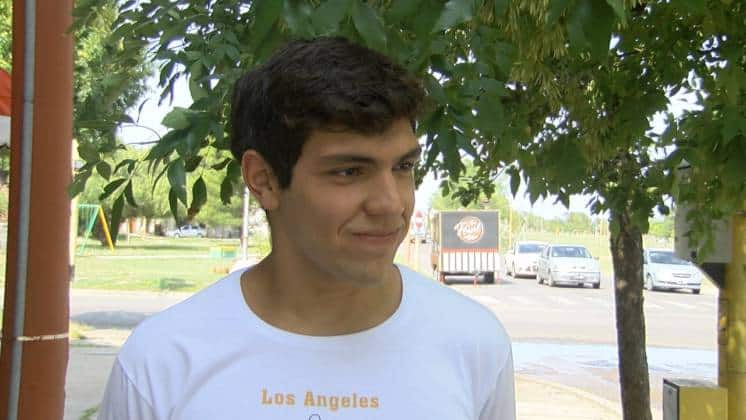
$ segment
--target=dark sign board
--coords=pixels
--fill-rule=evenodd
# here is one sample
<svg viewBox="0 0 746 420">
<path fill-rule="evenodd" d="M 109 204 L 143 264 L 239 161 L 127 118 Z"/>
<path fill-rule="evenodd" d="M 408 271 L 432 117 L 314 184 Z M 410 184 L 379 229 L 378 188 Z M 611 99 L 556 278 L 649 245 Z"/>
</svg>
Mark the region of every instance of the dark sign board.
<svg viewBox="0 0 746 420">
<path fill-rule="evenodd" d="M 441 247 L 445 249 L 449 248 L 468 249 L 498 249 L 498 232 L 499 220 L 497 211 L 455 211 L 453 212 L 443 212 L 440 214 L 441 222 Z"/>
</svg>

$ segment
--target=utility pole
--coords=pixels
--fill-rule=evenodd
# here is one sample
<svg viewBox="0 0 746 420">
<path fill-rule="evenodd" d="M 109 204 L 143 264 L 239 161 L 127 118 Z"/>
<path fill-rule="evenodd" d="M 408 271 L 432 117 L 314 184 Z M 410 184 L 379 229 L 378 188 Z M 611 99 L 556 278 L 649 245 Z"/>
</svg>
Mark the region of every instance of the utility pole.
<svg viewBox="0 0 746 420">
<path fill-rule="evenodd" d="M 249 216 L 250 194 L 248 187 L 244 187 L 243 202 L 243 214 L 241 234 L 241 259 L 244 261 L 248 260 L 248 244 Z"/>
<path fill-rule="evenodd" d="M 64 388 L 68 354 L 69 302 L 69 258 L 70 200 L 66 190 L 71 180 L 72 102 L 73 38 L 68 32 L 72 22 L 73 0 L 36 1 L 32 0 L 13 0 L 13 52 L 11 142 L 11 167 L 5 299 L 0 367 L 0 418 L 11 420 L 22 419 L 61 419 L 64 412 Z"/>
<path fill-rule="evenodd" d="M 718 379 L 719 385 L 728 389 L 728 419 L 746 419 L 746 356 L 746 212 L 742 211 L 734 215 L 732 219 L 732 248 L 731 261 L 726 265 L 724 286 L 718 290 L 720 294 L 718 316 L 719 320 L 718 337 L 719 374 Z"/>
</svg>

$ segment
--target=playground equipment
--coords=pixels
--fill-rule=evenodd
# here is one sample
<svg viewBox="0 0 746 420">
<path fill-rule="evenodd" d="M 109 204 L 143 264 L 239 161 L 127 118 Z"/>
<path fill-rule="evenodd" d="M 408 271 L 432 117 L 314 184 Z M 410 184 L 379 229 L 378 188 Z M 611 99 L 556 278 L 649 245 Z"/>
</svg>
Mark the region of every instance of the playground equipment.
<svg viewBox="0 0 746 420">
<path fill-rule="evenodd" d="M 80 216 L 84 221 L 85 226 L 84 239 L 79 248 L 77 254 L 82 254 L 84 251 L 88 240 L 91 235 L 97 219 L 100 221 L 109 249 L 113 251 L 114 248 L 110 233 L 109 227 L 102 208 L 100 205 L 92 204 L 79 204 L 78 207 Z"/>
</svg>

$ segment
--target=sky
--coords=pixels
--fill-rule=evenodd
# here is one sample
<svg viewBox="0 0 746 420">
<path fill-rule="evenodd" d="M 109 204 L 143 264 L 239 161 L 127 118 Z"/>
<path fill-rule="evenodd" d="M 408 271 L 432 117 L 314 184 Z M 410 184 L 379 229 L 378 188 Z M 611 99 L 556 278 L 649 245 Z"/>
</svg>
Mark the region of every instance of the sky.
<svg viewBox="0 0 746 420">
<path fill-rule="evenodd" d="M 125 143 L 132 144 L 154 142 L 159 138 L 154 131 L 161 135 L 165 134 L 167 130 L 160 123 L 164 116 L 175 106 L 188 107 L 192 102 L 187 85 L 182 77 L 175 85 L 173 102 L 165 102 L 159 106 L 158 102 L 159 92 L 155 84 L 155 79 L 149 80 L 150 97 L 143 107 L 140 115 L 130 115 L 136 120 L 138 124 L 148 128 L 136 127 L 125 127 L 121 129 L 119 134 Z M 513 207 L 519 211 L 531 213 L 547 219 L 562 218 L 569 212 L 579 212 L 591 215 L 586 205 L 591 196 L 575 196 L 571 197 L 569 210 L 560 204 L 554 204 L 555 198 L 540 200 L 532 205 L 526 194 L 525 184 L 522 184 L 515 198 L 509 197 Z M 428 210 L 430 199 L 437 189 L 439 184 L 432 176 L 428 175 L 416 193 L 416 208 L 424 211 Z M 693 96 L 682 94 L 671 98 L 670 111 L 677 115 L 687 109 L 693 108 Z M 658 115 L 653 122 L 653 131 L 660 132 L 665 127 L 663 123 L 663 115 Z"/>
</svg>

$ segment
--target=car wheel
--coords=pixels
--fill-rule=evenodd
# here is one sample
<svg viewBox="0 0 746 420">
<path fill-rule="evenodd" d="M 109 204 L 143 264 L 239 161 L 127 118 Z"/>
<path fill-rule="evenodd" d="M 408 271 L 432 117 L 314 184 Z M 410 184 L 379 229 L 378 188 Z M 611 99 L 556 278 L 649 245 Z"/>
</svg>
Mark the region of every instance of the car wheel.
<svg viewBox="0 0 746 420">
<path fill-rule="evenodd" d="M 652 277 L 649 273 L 646 277 L 645 283 L 644 284 L 644 288 L 651 291 L 655 290 L 655 286 L 654 288 L 653 283 Z"/>
<path fill-rule="evenodd" d="M 549 287 L 553 287 L 555 286 L 555 282 L 553 278 L 553 274 L 550 272 L 548 272 L 548 283 Z"/>
<path fill-rule="evenodd" d="M 515 264 L 513 264 L 512 269 L 512 273 L 511 275 L 515 278 L 517 278 L 517 272 L 515 266 Z"/>
<path fill-rule="evenodd" d="M 204 235 L 200 233 L 200 234 L 197 235 L 198 238 L 203 238 L 204 236 Z"/>
<path fill-rule="evenodd" d="M 494 284 L 495 282 L 495 277 L 493 272 L 487 272 L 483 274 L 483 276 L 484 282 L 487 284 Z"/>
<path fill-rule="evenodd" d="M 700 294 L 700 289 L 692 289 L 692 293 L 696 295 Z"/>
<path fill-rule="evenodd" d="M 598 283 L 594 283 L 593 286 L 594 289 L 599 289 L 600 287 L 600 282 Z"/>
</svg>

